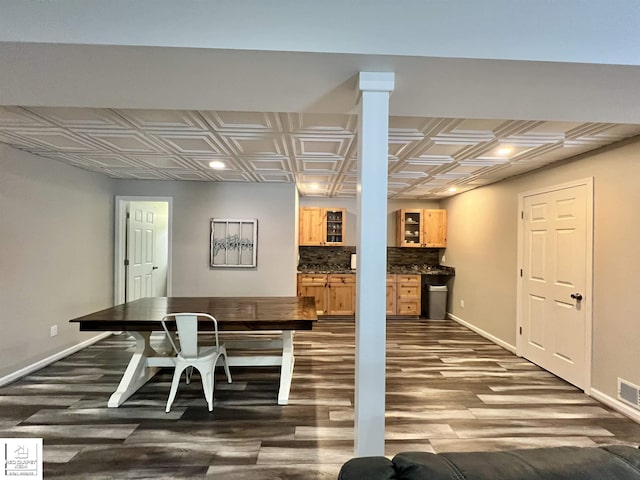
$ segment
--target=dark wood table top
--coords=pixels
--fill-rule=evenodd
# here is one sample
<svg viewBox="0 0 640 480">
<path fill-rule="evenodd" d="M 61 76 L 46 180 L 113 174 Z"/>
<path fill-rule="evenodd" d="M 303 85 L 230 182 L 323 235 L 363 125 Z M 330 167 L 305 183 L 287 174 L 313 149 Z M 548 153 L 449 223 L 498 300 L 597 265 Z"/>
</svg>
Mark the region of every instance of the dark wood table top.
<svg viewBox="0 0 640 480">
<path fill-rule="evenodd" d="M 211 314 L 218 322 L 218 329 L 222 331 L 279 330 L 310 330 L 317 319 L 314 297 L 146 297 L 109 308 L 70 320 L 79 323 L 80 331 L 153 331 L 161 329 L 160 322 L 165 314 L 186 312 Z M 203 322 L 203 327 L 212 329 L 212 322 Z"/>
</svg>

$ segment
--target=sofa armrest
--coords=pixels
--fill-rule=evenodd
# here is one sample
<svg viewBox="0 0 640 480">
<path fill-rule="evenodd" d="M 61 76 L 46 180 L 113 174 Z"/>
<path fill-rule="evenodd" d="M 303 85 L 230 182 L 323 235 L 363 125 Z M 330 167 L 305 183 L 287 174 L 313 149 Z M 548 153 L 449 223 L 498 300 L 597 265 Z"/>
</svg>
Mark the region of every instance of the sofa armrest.
<svg viewBox="0 0 640 480">
<path fill-rule="evenodd" d="M 339 473 L 338 480 L 396 480 L 394 464 L 388 459 L 384 457 L 359 457 L 347 461 L 342 467 Z"/>
</svg>

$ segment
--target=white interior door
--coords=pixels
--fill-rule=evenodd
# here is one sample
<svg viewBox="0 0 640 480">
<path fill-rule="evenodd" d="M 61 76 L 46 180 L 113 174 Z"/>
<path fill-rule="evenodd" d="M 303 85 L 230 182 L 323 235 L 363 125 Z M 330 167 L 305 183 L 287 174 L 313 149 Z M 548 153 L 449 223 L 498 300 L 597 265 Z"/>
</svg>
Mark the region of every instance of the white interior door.
<svg viewBox="0 0 640 480">
<path fill-rule="evenodd" d="M 154 274 L 158 267 L 155 262 L 156 248 L 156 230 L 157 208 L 153 203 L 139 202 L 131 202 L 127 218 L 127 252 L 126 301 L 132 301 L 144 297 L 154 296 L 155 292 L 154 285 Z"/>
<path fill-rule="evenodd" d="M 522 283 L 520 303 L 521 355 L 580 388 L 587 388 L 590 364 L 590 308 L 591 240 L 591 202 L 590 185 L 579 184 L 523 197 L 522 264 Z"/>
</svg>

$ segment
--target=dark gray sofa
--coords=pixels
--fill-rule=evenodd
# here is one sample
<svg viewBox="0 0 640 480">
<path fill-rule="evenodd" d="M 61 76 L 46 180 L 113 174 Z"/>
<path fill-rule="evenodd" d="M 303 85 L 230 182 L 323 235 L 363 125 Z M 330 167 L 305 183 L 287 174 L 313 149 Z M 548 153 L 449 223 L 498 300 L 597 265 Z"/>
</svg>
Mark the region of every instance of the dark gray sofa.
<svg viewBox="0 0 640 480">
<path fill-rule="evenodd" d="M 423 452 L 410 452 L 397 454 L 392 460 L 383 457 L 364 457 L 351 459 L 342 466 L 337 480 L 640 480 L 640 450 L 631 446 L 616 445 L 603 447 L 563 447 L 528 449 L 493 452 L 453 453 L 434 454 Z"/>
</svg>

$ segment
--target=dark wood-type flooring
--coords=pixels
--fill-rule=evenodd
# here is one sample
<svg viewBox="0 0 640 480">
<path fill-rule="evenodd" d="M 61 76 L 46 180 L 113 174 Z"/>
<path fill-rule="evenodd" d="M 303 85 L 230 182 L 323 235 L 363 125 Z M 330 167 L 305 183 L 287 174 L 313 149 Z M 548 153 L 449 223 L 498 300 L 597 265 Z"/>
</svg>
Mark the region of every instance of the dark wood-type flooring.
<svg viewBox="0 0 640 480">
<path fill-rule="evenodd" d="M 190 386 L 182 383 L 170 414 L 164 412 L 172 371 L 164 370 L 119 408 L 106 408 L 107 399 L 114 390 L 129 359 L 133 342 L 125 334 L 115 335 L 0 389 L 0 437 L 43 437 L 45 479 L 252 479 L 335 479 L 340 466 L 353 455 L 354 323 L 343 320 L 320 320 L 313 331 L 295 333 L 296 362 L 289 406 L 277 406 L 279 371 L 273 367 L 232 368 L 233 384 L 227 384 L 218 369 L 213 413 L 208 412 L 197 374 Z M 538 367 L 506 351 L 452 321 L 397 321 L 388 321 L 386 456 L 402 451 L 466 451 L 563 445 L 640 444 L 640 425 L 606 407 Z"/>
</svg>

